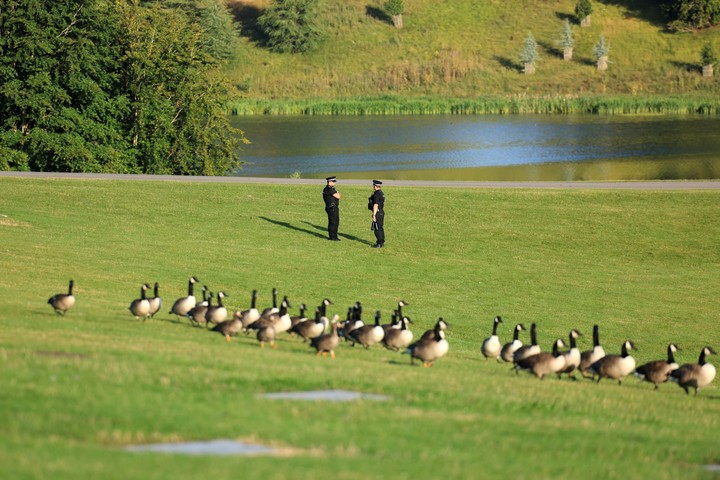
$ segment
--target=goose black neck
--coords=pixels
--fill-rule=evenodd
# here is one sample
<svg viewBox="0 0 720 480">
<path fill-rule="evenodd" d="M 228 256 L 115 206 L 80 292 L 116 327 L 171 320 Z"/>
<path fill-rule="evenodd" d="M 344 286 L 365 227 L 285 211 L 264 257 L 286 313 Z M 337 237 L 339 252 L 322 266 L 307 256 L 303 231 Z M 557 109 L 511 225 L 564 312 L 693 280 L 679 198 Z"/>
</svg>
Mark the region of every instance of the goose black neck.
<svg viewBox="0 0 720 480">
<path fill-rule="evenodd" d="M 381 316 L 380 311 L 377 311 L 375 315 L 375 326 L 380 326 L 380 320 Z"/>
<path fill-rule="evenodd" d="M 706 349 L 703 349 L 699 357 L 699 361 L 698 362 L 700 366 L 705 365 L 706 361 Z"/>
<path fill-rule="evenodd" d="M 668 363 L 675 363 L 674 355 L 672 347 L 672 345 L 669 345 L 668 348 Z"/>
<path fill-rule="evenodd" d="M 514 341 L 518 340 L 520 331 L 520 328 L 518 327 L 516 327 L 514 331 L 513 338 Z"/>
<path fill-rule="evenodd" d="M 499 322 L 497 316 L 493 323 L 493 327 L 492 334 L 493 336 L 497 335 L 497 329 Z"/>
<path fill-rule="evenodd" d="M 600 346 L 599 337 L 599 328 L 596 324 L 593 328 L 593 346 L 596 347 Z"/>
<path fill-rule="evenodd" d="M 72 291 L 74 286 L 74 281 L 72 280 L 69 281 L 68 291 L 68 295 L 72 295 Z"/>
<path fill-rule="evenodd" d="M 256 308 L 257 292 L 258 291 L 254 290 L 253 291 L 251 299 L 251 309 L 255 309 Z"/>
<path fill-rule="evenodd" d="M 574 335 L 572 333 L 569 338 L 570 343 L 570 347 L 571 349 L 576 348 L 576 340 Z"/>
<path fill-rule="evenodd" d="M 188 283 L 188 296 L 193 296 L 194 288 L 194 283 L 191 278 Z"/>
<path fill-rule="evenodd" d="M 532 324 L 531 329 L 531 345 L 533 346 L 537 346 L 536 326 L 535 324 Z"/>
<path fill-rule="evenodd" d="M 621 349 L 621 356 L 623 357 L 627 357 L 629 354 L 627 347 L 627 342 L 624 342 Z"/>
<path fill-rule="evenodd" d="M 142 288 L 141 286 L 141 299 L 144 300 L 146 299 L 146 289 L 144 285 Z"/>
<path fill-rule="evenodd" d="M 553 346 L 552 353 L 554 357 L 560 356 L 558 355 L 560 354 L 559 347 L 560 343 L 556 341 Z"/>
</svg>

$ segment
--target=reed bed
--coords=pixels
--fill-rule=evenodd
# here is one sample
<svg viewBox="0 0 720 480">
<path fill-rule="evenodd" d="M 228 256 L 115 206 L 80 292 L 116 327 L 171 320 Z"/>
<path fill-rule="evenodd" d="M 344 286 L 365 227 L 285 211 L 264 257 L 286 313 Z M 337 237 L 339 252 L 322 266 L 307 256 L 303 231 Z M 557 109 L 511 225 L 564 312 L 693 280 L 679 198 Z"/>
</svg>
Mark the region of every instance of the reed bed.
<svg viewBox="0 0 720 480">
<path fill-rule="evenodd" d="M 363 97 L 338 99 L 246 100 L 230 104 L 227 111 L 234 115 L 430 115 L 494 115 L 517 114 L 695 114 L 714 115 L 720 112 L 720 98 L 711 96 L 702 97 L 684 96 L 650 96 L 646 97 L 624 96 L 602 96 L 580 97 L 569 96 L 553 97 L 535 97 L 519 95 L 507 97 L 487 97 L 470 99 L 450 98 L 406 98 L 399 96 Z"/>
</svg>

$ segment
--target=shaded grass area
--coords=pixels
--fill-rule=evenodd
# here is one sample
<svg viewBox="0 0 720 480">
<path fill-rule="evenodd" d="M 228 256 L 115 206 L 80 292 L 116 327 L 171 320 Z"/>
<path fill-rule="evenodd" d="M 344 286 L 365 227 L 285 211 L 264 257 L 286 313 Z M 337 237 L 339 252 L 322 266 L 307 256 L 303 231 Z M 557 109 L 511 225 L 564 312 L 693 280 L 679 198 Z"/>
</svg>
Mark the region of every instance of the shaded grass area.
<svg viewBox="0 0 720 480">
<path fill-rule="evenodd" d="M 542 348 L 575 327 L 582 331 L 581 349 L 589 348 L 592 323 L 601 324 L 601 339 L 608 352 L 616 352 L 626 337 L 638 343 L 638 362 L 664 357 L 667 342 L 680 344 L 679 361 L 696 361 L 702 345 L 720 346 L 716 315 L 720 294 L 715 272 L 720 265 L 718 192 L 487 190 L 396 187 L 386 189 L 388 244 L 381 252 L 367 247 L 373 238 L 365 206 L 368 189 L 341 185 L 341 243 L 322 239 L 325 220 L 320 194 L 322 186 L 47 180 L 3 178 L 0 232 L 3 304 L 1 317 L 0 473 L 5 478 L 193 478 L 197 477 L 304 478 L 463 478 L 501 475 L 576 478 L 703 478 L 702 465 L 720 462 L 714 435 L 720 421 L 717 381 L 694 399 L 672 384 L 655 391 L 628 378 L 623 385 L 515 376 L 507 366 L 484 361 L 479 352 L 481 340 L 489 335 L 494 315 L 503 315 L 500 340 L 509 342 L 513 324 L 537 322 Z M 442 315 L 451 323 L 449 354 L 430 369 L 409 366 L 408 357 L 381 349 L 339 348 L 337 359 L 319 358 L 298 339 L 282 337 L 276 350 L 260 349 L 253 338 L 241 336 L 229 344 L 219 335 L 194 328 L 165 313 L 174 299 L 185 294 L 188 275 L 196 275 L 214 291 L 226 290 L 229 308 L 248 308 L 252 288 L 259 289 L 259 307 L 268 306 L 272 287 L 289 296 L 295 313 L 301 301 L 313 306 L 326 296 L 335 302 L 328 312 L 343 315 L 352 302 L 363 301 L 367 321 L 378 308 L 386 319 L 401 298 L 418 334 Z M 236 438 L 288 449 L 287 457 L 211 458 L 126 453 L 120 449 L 126 444 L 209 439 Z M 345 404 L 258 399 L 260 393 L 333 388 L 388 395 L 390 402 L 360 401 Z M 161 315 L 144 323 L 135 321 L 126 309 L 142 282 L 160 281 L 165 307 Z M 45 301 L 65 288 L 70 277 L 76 281 L 77 306 L 64 317 L 55 315 Z"/>
</svg>

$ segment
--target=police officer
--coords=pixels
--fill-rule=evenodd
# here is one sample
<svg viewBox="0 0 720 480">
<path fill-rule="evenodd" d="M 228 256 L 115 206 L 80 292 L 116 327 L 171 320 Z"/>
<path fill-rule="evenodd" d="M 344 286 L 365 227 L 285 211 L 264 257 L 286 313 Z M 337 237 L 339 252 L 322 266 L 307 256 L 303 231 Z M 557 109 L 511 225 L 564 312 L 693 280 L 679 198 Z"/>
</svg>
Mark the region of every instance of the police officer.
<svg viewBox="0 0 720 480">
<path fill-rule="evenodd" d="M 330 241 L 339 241 L 338 234 L 339 220 L 339 202 L 341 195 L 335 188 L 336 176 L 326 177 L 327 184 L 323 191 L 323 199 L 325 203 L 325 208 L 328 218 L 328 236 Z"/>
<path fill-rule="evenodd" d="M 385 199 L 384 194 L 381 189 L 382 181 L 376 180 L 372 180 L 374 192 L 369 199 L 372 211 L 372 226 L 376 239 L 376 244 L 371 247 L 375 248 L 382 248 L 385 242 L 384 225 L 384 203 Z"/>
</svg>

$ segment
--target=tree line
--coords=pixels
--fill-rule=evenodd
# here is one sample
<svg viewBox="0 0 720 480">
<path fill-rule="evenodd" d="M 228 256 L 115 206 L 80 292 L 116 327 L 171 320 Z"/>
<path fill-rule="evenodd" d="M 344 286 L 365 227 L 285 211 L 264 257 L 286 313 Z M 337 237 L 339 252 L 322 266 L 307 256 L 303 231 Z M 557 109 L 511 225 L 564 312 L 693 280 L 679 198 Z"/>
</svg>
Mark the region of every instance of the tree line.
<svg viewBox="0 0 720 480">
<path fill-rule="evenodd" d="M 217 175 L 225 174 L 241 165 L 237 147 L 245 140 L 244 133 L 230 126 L 225 107 L 233 92 L 231 86 L 218 75 L 218 68 L 231 54 L 235 32 L 230 15 L 218 0 L 193 1 L 85 0 L 0 0 L 0 170 Z"/>
</svg>

